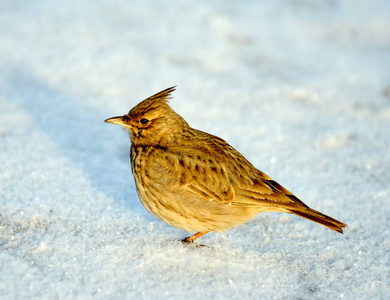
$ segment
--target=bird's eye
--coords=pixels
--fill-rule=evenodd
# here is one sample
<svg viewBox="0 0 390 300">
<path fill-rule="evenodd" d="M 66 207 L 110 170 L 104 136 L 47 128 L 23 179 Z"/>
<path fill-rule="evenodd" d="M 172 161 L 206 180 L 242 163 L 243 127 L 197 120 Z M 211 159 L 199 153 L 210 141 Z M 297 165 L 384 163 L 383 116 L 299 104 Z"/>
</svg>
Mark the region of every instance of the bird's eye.
<svg viewBox="0 0 390 300">
<path fill-rule="evenodd" d="M 150 120 L 144 118 L 140 120 L 140 123 L 143 125 L 147 124 L 149 121 Z"/>
</svg>

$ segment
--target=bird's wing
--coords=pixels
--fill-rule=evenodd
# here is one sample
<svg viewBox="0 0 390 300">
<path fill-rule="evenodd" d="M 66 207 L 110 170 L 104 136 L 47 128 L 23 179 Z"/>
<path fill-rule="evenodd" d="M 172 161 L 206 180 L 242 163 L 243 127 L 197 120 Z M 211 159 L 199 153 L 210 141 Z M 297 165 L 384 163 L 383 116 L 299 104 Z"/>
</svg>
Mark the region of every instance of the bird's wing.
<svg viewBox="0 0 390 300">
<path fill-rule="evenodd" d="M 158 185 L 172 193 L 192 199 L 202 201 L 212 201 L 236 207 L 254 209 L 259 212 L 270 211 L 286 212 L 295 214 L 328 227 L 342 234 L 345 224 L 310 208 L 290 192 L 266 175 L 254 167 L 242 156 L 237 152 L 232 159 L 219 161 L 213 156 L 187 155 L 186 153 L 172 152 L 154 161 L 153 166 L 153 175 L 149 174 Z"/>
<path fill-rule="evenodd" d="M 306 206 L 304 203 L 272 179 L 254 167 L 240 154 L 236 151 L 235 157 L 240 159 L 235 161 L 230 159 L 219 160 L 211 156 L 193 155 L 188 155 L 182 152 L 172 152 L 156 163 L 161 171 L 157 177 L 165 181 L 165 186 L 175 185 L 179 185 L 182 190 L 197 195 L 198 197 L 207 201 L 214 201 L 231 205 L 252 207 L 261 205 L 270 206 L 276 206 L 280 205 L 285 206 Z"/>
</svg>

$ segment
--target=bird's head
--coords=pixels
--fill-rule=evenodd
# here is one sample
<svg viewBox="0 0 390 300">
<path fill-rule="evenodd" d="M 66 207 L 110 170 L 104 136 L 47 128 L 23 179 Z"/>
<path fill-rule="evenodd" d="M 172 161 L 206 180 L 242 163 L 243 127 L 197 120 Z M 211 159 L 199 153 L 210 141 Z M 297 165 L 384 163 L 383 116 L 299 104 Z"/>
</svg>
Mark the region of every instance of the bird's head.
<svg viewBox="0 0 390 300">
<path fill-rule="evenodd" d="M 141 102 L 129 111 L 129 113 L 121 116 L 106 119 L 105 122 L 120 125 L 129 130 L 131 142 L 135 145 L 155 145 L 159 144 L 163 146 L 175 139 L 176 133 L 181 130 L 184 130 L 188 125 L 183 118 L 173 111 L 168 104 L 168 100 L 170 97 L 170 93 L 175 90 L 175 87 L 171 87 L 160 92 L 148 98 Z"/>
</svg>

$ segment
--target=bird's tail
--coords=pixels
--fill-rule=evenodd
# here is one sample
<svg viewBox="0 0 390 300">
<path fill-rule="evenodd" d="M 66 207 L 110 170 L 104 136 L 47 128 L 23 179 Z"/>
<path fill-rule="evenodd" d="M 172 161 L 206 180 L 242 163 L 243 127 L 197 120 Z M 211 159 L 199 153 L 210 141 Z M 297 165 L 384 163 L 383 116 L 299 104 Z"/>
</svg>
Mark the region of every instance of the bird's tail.
<svg viewBox="0 0 390 300">
<path fill-rule="evenodd" d="M 340 233 L 343 233 L 343 228 L 347 226 L 346 224 L 330 217 L 317 211 L 310 208 L 302 208 L 301 210 L 297 209 L 291 209 L 290 208 L 289 213 L 295 214 L 302 217 L 320 224 L 327 227 Z"/>
</svg>

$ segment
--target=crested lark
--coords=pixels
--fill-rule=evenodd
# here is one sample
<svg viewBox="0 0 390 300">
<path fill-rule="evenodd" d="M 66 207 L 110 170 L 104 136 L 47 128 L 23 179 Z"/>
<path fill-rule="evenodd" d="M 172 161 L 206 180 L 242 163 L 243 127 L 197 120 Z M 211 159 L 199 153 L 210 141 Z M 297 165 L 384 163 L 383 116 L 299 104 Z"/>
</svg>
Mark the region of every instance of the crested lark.
<svg viewBox="0 0 390 300">
<path fill-rule="evenodd" d="M 197 238 L 210 231 L 223 232 L 246 222 L 262 212 L 281 212 L 292 213 L 323 225 L 341 234 L 347 225 L 310 208 L 299 199 L 275 181 L 257 169 L 237 151 L 222 139 L 190 127 L 185 120 L 168 106 L 168 100 L 175 87 L 170 87 L 148 98 L 140 103 L 123 116 L 108 118 L 105 122 L 123 126 L 129 131 L 131 143 L 130 157 L 132 170 L 140 200 L 146 209 L 162 221 L 174 226 L 195 234 L 184 239 L 183 242 L 192 242 Z"/>
</svg>

